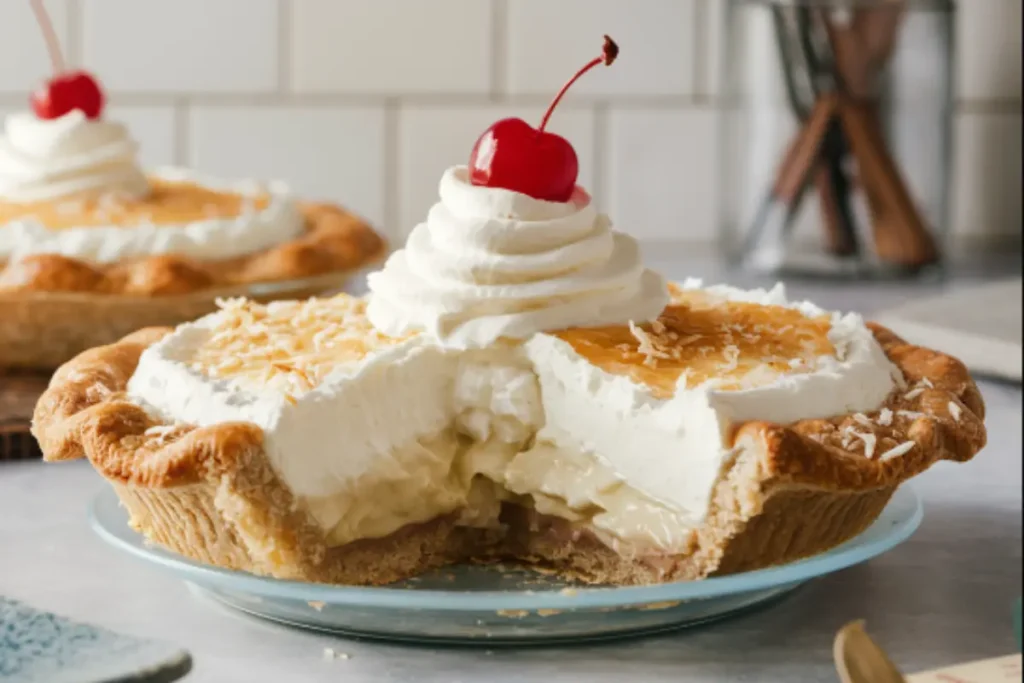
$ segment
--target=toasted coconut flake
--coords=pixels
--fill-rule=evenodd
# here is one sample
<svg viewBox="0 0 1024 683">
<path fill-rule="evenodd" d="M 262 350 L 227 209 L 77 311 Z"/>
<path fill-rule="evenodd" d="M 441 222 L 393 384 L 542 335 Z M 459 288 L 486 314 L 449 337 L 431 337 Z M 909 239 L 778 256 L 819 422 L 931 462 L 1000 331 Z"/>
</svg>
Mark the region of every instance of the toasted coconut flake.
<svg viewBox="0 0 1024 683">
<path fill-rule="evenodd" d="M 873 458 L 877 441 L 877 437 L 872 433 L 862 433 L 854 431 L 854 436 L 860 439 L 864 444 L 864 456 L 869 459 Z"/>
<path fill-rule="evenodd" d="M 740 350 L 737 346 L 731 345 L 722 350 L 726 360 L 726 363 L 720 366 L 721 373 L 730 373 L 738 368 L 740 354 Z"/>
<path fill-rule="evenodd" d="M 151 426 L 144 431 L 144 436 L 154 440 L 161 445 L 169 441 L 174 434 L 180 430 L 178 425 L 159 424 Z"/>
<path fill-rule="evenodd" d="M 906 454 L 916 445 L 914 441 L 906 441 L 886 451 L 879 456 L 879 461 L 884 462 Z"/>
<path fill-rule="evenodd" d="M 955 421 L 959 422 L 962 414 L 962 410 L 959 404 L 954 401 L 950 401 L 948 404 L 948 411 Z"/>
<path fill-rule="evenodd" d="M 848 425 L 840 429 L 841 439 L 841 444 L 844 449 L 849 450 L 852 448 L 855 439 L 861 440 L 864 445 L 865 456 L 869 459 L 873 457 L 876 444 L 878 438 L 872 433 L 864 433 L 856 431 L 852 426 Z"/>
<path fill-rule="evenodd" d="M 853 413 L 853 419 L 860 424 L 869 428 L 873 428 L 875 425 L 875 423 L 863 413 Z"/>
<path fill-rule="evenodd" d="M 190 365 L 194 369 L 215 377 L 246 380 L 281 391 L 289 403 L 314 388 L 335 368 L 359 361 L 373 350 L 400 341 L 377 332 L 365 317 L 365 301 L 346 295 L 339 295 L 333 298 L 278 302 L 263 305 L 236 298 L 219 300 L 220 318 L 206 343 L 197 349 Z"/>
<path fill-rule="evenodd" d="M 656 359 L 671 359 L 672 357 L 669 353 L 657 348 L 653 338 L 644 330 L 630 320 L 629 325 L 630 332 L 638 342 L 638 352 L 645 356 L 644 364 L 651 366 L 656 365 Z"/>
</svg>

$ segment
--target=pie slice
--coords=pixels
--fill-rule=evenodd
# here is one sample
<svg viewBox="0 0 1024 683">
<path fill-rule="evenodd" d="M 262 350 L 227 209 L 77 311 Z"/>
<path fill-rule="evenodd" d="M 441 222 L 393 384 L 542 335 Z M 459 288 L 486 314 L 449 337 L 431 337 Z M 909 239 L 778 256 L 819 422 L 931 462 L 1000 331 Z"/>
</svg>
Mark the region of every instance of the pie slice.
<svg viewBox="0 0 1024 683">
<path fill-rule="evenodd" d="M 983 399 L 960 361 L 905 342 L 884 328 L 786 299 L 781 289 L 749 292 L 691 282 L 669 286 L 670 304 L 653 322 L 568 328 L 466 349 L 445 345 L 426 334 L 387 335 L 369 321 L 366 299 L 347 296 L 263 305 L 243 300 L 223 301 L 219 312 L 177 328 L 147 329 L 83 354 L 59 370 L 35 410 L 34 431 L 49 461 L 86 457 L 113 486 L 129 512 L 132 526 L 154 543 L 205 563 L 281 578 L 345 584 L 384 584 L 460 561 L 511 560 L 594 583 L 624 585 L 695 579 L 784 563 L 827 550 L 861 532 L 875 520 L 899 484 L 940 460 L 968 461 L 985 443 Z"/>
</svg>

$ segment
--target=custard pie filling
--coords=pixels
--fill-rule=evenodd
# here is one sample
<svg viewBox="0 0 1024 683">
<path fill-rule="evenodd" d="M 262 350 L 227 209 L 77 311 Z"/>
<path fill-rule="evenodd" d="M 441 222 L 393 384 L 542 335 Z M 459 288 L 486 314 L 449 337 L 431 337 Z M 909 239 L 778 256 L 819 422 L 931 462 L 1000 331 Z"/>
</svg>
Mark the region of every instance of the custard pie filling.
<svg viewBox="0 0 1024 683">
<path fill-rule="evenodd" d="M 166 422 L 204 426 L 235 421 L 253 422 L 265 431 L 264 447 L 275 470 L 335 545 L 389 535 L 406 525 L 454 514 L 466 526 L 497 527 L 502 503 L 514 503 L 568 521 L 574 530 L 591 534 L 620 553 L 667 554 L 685 552 L 707 512 L 712 491 L 730 457 L 729 434 L 734 425 L 755 419 L 781 423 L 878 409 L 902 378 L 858 316 L 831 314 L 809 304 L 787 302 L 782 289 L 745 291 L 690 282 L 670 288 L 672 301 L 661 316 L 648 323 L 539 332 L 524 339 L 503 339 L 486 347 L 454 348 L 416 331 L 392 337 L 376 329 L 367 316 L 367 299 L 341 295 L 328 299 L 260 305 L 241 301 L 223 301 L 221 311 L 181 327 L 144 352 L 127 389 L 132 399 Z"/>
</svg>

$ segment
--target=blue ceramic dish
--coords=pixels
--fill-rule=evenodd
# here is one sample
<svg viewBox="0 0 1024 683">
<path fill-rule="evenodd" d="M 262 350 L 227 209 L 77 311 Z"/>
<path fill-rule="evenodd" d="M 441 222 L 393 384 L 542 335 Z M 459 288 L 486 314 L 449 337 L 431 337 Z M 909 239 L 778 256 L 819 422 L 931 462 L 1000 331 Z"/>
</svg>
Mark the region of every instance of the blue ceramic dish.
<svg viewBox="0 0 1024 683">
<path fill-rule="evenodd" d="M 184 676 L 191 669 L 191 658 L 185 650 L 160 642 L 128 636 L 67 619 L 49 612 L 38 610 L 20 602 L 0 596 L 0 683 L 106 683 L 116 681 L 122 683 L 168 683 Z"/>
</svg>

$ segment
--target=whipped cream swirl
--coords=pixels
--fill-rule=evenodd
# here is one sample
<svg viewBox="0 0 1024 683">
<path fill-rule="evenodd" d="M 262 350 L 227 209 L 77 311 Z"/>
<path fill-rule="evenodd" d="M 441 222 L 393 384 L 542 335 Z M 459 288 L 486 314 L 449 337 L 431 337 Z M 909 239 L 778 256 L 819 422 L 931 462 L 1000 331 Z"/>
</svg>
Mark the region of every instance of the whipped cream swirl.
<svg viewBox="0 0 1024 683">
<path fill-rule="evenodd" d="M 28 111 L 7 116 L 4 134 L 0 139 L 0 200 L 12 203 L 30 203 L 53 200 L 72 195 L 114 193 L 141 196 L 147 192 L 148 186 L 145 175 L 136 161 L 137 144 L 131 139 L 124 125 L 109 121 L 89 120 L 80 110 L 73 110 L 64 116 L 44 121 Z"/>
<path fill-rule="evenodd" d="M 569 203 L 541 201 L 513 191 L 470 185 L 466 167 L 455 167 L 445 171 L 440 184 L 440 201 L 431 208 L 426 222 L 414 227 L 405 247 L 391 256 L 382 270 L 368 277 L 371 296 L 366 314 L 377 329 L 394 336 L 422 330 L 447 346 L 462 348 L 487 346 L 501 337 L 525 339 L 540 331 L 647 321 L 657 317 L 669 301 L 664 278 L 643 266 L 637 240 L 612 230 L 608 217 L 595 211 L 588 194 L 579 187 Z"/>
</svg>

